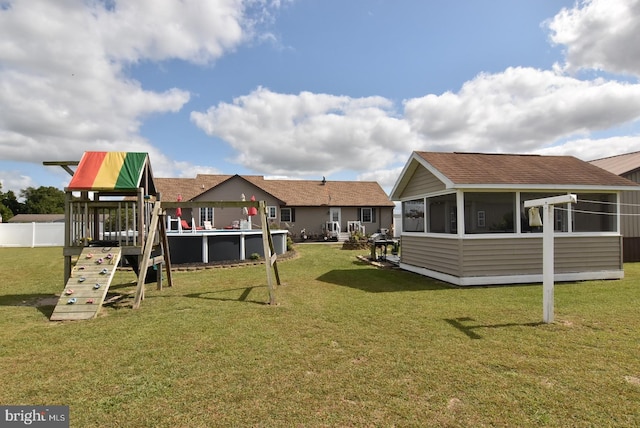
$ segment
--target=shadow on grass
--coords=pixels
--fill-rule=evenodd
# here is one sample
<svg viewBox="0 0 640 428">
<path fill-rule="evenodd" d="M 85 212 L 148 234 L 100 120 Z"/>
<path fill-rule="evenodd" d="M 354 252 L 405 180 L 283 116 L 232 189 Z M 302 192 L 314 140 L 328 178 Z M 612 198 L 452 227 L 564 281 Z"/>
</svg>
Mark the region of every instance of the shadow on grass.
<svg viewBox="0 0 640 428">
<path fill-rule="evenodd" d="M 519 326 L 530 327 L 536 327 L 544 324 L 543 322 L 521 323 L 510 323 L 486 325 L 477 324 L 475 325 L 469 325 L 465 322 L 475 321 L 475 319 L 468 317 L 460 317 L 462 318 L 448 319 L 443 320 L 472 339 L 481 339 L 482 337 L 473 330 L 480 329 L 504 328 Z"/>
<path fill-rule="evenodd" d="M 61 295 L 51 294 L 43 294 L 35 293 L 31 294 L 0 295 L 0 306 L 32 307 L 35 308 L 48 318 L 50 318 Z M 111 306 L 115 307 L 128 297 L 128 293 L 111 292 L 118 289 L 129 288 L 133 285 L 129 282 L 118 284 L 113 284 L 110 286 L 103 306 Z"/>
<path fill-rule="evenodd" d="M 209 300 L 224 301 L 232 301 L 250 303 L 264 305 L 269 303 L 265 301 L 252 300 L 248 299 L 249 295 L 253 289 L 266 288 L 266 286 L 251 286 L 249 287 L 245 287 L 203 292 L 184 295 L 184 297 L 205 299 Z M 225 297 L 215 296 L 217 294 L 225 293 L 242 290 L 242 292 L 238 298 Z"/>
<path fill-rule="evenodd" d="M 45 316 L 50 317 L 60 296 L 53 294 L 19 294 L 17 295 L 6 295 L 0 296 L 0 306 L 16 306 L 33 307 L 39 310 Z"/>
<path fill-rule="evenodd" d="M 445 283 L 425 277 L 416 275 L 406 272 L 395 270 L 381 270 L 344 269 L 340 270 L 331 270 L 318 277 L 317 280 L 327 283 L 353 288 L 372 293 L 391 292 L 450 290 L 455 287 Z"/>
</svg>

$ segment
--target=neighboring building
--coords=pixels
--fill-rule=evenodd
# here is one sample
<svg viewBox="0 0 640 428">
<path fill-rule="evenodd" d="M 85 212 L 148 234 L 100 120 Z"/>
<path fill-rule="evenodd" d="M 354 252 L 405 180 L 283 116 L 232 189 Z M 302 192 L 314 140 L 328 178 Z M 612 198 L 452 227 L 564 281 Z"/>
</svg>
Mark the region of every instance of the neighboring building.
<svg viewBox="0 0 640 428">
<path fill-rule="evenodd" d="M 574 157 L 464 153 L 413 152 L 391 192 L 391 200 L 402 201 L 402 245 L 400 265 L 404 269 L 459 285 L 479 285 L 542 282 L 542 227 L 529 227 L 528 215 L 523 206 L 526 200 L 577 193 L 578 204 L 555 205 L 555 279 L 562 281 L 620 278 L 624 276 L 622 245 L 620 230 L 620 196 L 623 191 L 640 190 L 637 184 Z"/>
<path fill-rule="evenodd" d="M 10 218 L 7 222 L 10 223 L 63 223 L 65 219 L 65 214 L 64 213 L 60 214 L 18 214 Z"/>
<path fill-rule="evenodd" d="M 194 179 L 174 178 L 156 178 L 155 182 L 163 201 L 175 201 L 181 198 L 185 203 L 182 213 L 182 219 L 194 219 L 196 226 L 204 226 L 206 221 L 211 223 L 214 228 L 227 228 L 248 217 L 239 209 L 223 209 L 203 208 L 192 210 L 189 206 L 189 201 L 238 201 L 244 194 L 248 201 L 251 197 L 266 201 L 269 221 L 290 231 L 294 238 L 300 238 L 302 229 L 310 237 L 323 235 L 328 221 L 338 222 L 343 233 L 348 231 L 349 227 L 363 226 L 366 234 L 392 228 L 394 205 L 377 182 L 358 181 L 296 180 L 272 180 L 253 175 L 209 175 L 199 174 Z M 259 227 L 259 217 L 252 217 L 253 225 Z M 175 216 L 175 211 L 168 214 Z"/>
<path fill-rule="evenodd" d="M 621 232 L 623 236 L 623 249 L 625 262 L 636 262 L 640 261 L 640 193 L 633 191 L 624 191 L 621 196 Z M 640 151 L 624 154 L 590 161 L 590 163 L 615 174 L 640 184 Z"/>
</svg>

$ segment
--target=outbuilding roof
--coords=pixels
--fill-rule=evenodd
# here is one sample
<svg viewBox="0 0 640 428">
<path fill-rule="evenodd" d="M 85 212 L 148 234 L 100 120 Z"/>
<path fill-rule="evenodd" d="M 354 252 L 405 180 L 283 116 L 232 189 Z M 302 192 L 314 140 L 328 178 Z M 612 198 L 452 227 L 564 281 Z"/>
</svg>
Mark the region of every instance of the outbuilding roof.
<svg viewBox="0 0 640 428">
<path fill-rule="evenodd" d="M 18 214 L 14 216 L 5 222 L 12 223 L 31 223 L 33 222 L 38 223 L 43 223 L 64 222 L 65 218 L 64 212 L 61 214 Z"/>
<path fill-rule="evenodd" d="M 633 189 L 638 184 L 598 167 L 571 156 L 551 156 L 516 154 L 495 154 L 448 152 L 427 152 L 417 151 L 412 154 L 392 192 L 392 198 L 397 198 L 404 188 L 418 165 L 422 165 L 445 184 L 446 188 L 521 188 L 562 189 L 607 189 L 612 190 Z"/>
<path fill-rule="evenodd" d="M 590 161 L 591 164 L 599 167 L 617 175 L 624 175 L 640 169 L 640 151 L 624 154 L 598 159 Z"/>
</svg>

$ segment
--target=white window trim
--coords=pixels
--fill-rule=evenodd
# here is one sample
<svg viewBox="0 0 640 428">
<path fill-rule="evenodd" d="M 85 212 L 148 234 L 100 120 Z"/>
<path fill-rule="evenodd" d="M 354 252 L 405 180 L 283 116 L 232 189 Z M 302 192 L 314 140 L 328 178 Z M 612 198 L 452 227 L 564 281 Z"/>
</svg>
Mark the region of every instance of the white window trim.
<svg viewBox="0 0 640 428">
<path fill-rule="evenodd" d="M 373 223 L 373 208 L 369 207 L 364 207 L 362 208 L 361 209 L 361 221 L 364 223 Z M 368 221 L 364 219 L 365 217 L 365 210 L 368 210 L 369 214 L 369 219 Z"/>
<path fill-rule="evenodd" d="M 277 218 L 277 207 L 275 206 L 267 206 L 267 218 L 269 219 L 273 219 Z"/>
</svg>

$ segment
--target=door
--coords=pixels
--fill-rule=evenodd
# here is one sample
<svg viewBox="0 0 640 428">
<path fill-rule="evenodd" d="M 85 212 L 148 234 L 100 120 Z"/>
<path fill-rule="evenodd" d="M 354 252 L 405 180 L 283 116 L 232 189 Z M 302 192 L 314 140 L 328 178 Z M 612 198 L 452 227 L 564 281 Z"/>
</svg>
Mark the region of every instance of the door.
<svg viewBox="0 0 640 428">
<path fill-rule="evenodd" d="M 330 208 L 329 218 L 329 222 L 330 221 L 338 222 L 338 224 L 341 225 L 341 212 L 341 208 L 337 207 L 339 208 Z M 341 226 L 340 226 L 340 230 L 341 228 Z"/>
</svg>

